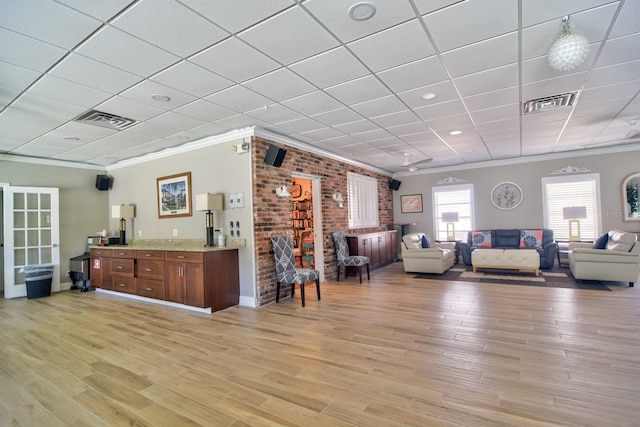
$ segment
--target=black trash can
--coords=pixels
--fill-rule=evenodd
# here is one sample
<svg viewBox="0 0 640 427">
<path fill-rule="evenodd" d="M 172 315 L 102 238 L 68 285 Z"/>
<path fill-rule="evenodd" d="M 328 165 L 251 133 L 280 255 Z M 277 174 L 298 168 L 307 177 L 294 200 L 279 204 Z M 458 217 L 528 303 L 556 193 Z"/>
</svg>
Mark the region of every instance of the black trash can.
<svg viewBox="0 0 640 427">
<path fill-rule="evenodd" d="M 47 297 L 51 295 L 52 278 L 54 271 L 54 266 L 48 265 L 32 265 L 30 266 L 24 266 L 21 270 L 25 275 L 25 280 L 27 295 L 28 299 Z"/>
</svg>

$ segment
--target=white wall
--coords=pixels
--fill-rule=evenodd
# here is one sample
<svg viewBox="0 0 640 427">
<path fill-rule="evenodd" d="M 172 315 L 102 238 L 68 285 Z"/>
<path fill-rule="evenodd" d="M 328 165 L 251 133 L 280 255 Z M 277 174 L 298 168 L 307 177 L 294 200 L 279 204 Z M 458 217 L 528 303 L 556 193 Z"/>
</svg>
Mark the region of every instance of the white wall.
<svg viewBox="0 0 640 427">
<path fill-rule="evenodd" d="M 423 232 L 433 235 L 432 188 L 447 185 L 437 183 L 450 177 L 463 180 L 474 185 L 475 219 L 475 229 L 538 227 L 544 226 L 542 199 L 542 177 L 553 176 L 554 172 L 570 166 L 584 168 L 600 175 L 601 204 L 603 231 L 617 229 L 640 232 L 640 222 L 622 222 L 622 195 L 621 184 L 625 177 L 634 172 L 640 172 L 640 151 L 631 151 L 618 153 L 566 158 L 487 167 L 480 167 L 421 174 L 397 174 L 393 177 L 402 182 L 399 190 L 394 192 L 394 218 L 396 223 L 415 223 L 407 232 Z M 491 203 L 490 194 L 495 185 L 505 181 L 517 183 L 523 190 L 523 202 L 515 210 L 499 210 Z M 423 194 L 423 213 L 403 214 L 400 209 L 400 196 L 408 194 Z"/>
</svg>

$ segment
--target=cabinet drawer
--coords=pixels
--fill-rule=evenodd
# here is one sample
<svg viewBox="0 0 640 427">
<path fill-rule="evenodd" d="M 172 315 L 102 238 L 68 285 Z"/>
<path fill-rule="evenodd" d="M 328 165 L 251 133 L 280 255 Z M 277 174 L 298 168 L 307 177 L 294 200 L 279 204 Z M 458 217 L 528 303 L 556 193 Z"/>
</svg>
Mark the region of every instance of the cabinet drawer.
<svg viewBox="0 0 640 427">
<path fill-rule="evenodd" d="M 117 249 L 113 249 L 112 252 L 112 257 L 117 258 L 126 258 L 135 259 L 137 250 Z"/>
<path fill-rule="evenodd" d="M 142 278 L 160 280 L 164 280 L 165 276 L 165 261 L 156 260 L 138 259 L 137 264 L 137 277 Z"/>
<path fill-rule="evenodd" d="M 170 251 L 166 251 L 166 261 L 175 261 L 195 263 L 202 263 L 204 259 L 202 252 L 186 252 Z"/>
<path fill-rule="evenodd" d="M 138 250 L 136 256 L 137 260 L 145 260 L 143 259 L 152 260 L 164 260 L 165 258 L 165 253 L 164 251 L 156 250 Z"/>
<path fill-rule="evenodd" d="M 92 258 L 107 257 L 112 257 L 112 252 L 114 251 L 107 249 L 103 249 L 94 248 L 90 249 L 90 255 Z"/>
<path fill-rule="evenodd" d="M 137 291 L 138 295 L 154 299 L 165 300 L 165 282 L 161 280 L 139 279 L 136 281 Z"/>
<path fill-rule="evenodd" d="M 112 275 L 112 285 L 113 283 L 112 290 L 115 291 L 124 292 L 134 294 L 136 294 L 136 281 L 135 277 L 122 276 L 118 275 Z"/>
<path fill-rule="evenodd" d="M 111 272 L 118 274 L 124 274 L 128 275 L 133 276 L 134 270 L 134 259 L 128 259 L 112 258 L 112 265 Z"/>
</svg>

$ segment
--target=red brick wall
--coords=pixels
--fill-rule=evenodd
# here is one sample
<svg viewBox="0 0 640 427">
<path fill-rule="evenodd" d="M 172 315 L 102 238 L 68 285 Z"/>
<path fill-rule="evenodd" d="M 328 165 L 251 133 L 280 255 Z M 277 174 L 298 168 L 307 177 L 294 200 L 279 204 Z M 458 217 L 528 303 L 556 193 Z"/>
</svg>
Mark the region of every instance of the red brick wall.
<svg viewBox="0 0 640 427">
<path fill-rule="evenodd" d="M 264 163 L 265 152 L 271 142 L 254 136 L 252 145 L 254 189 L 253 187 L 255 237 L 255 258 L 257 262 L 257 297 L 259 306 L 275 301 L 275 267 L 269 237 L 286 234 L 293 235 L 291 216 L 291 198 L 279 198 L 275 193 L 275 188 L 285 184 L 290 190 L 292 171 L 321 177 L 321 200 L 313 200 L 313 204 L 322 203 L 323 241 L 325 280 L 330 281 L 336 280 L 336 263 L 334 247 L 331 235 L 332 231 L 342 230 L 346 232 L 371 232 L 385 230 L 393 230 L 393 196 L 388 184 L 390 177 L 332 159 L 287 146 L 281 143 L 273 143 L 287 150 L 283 163 L 279 168 Z M 348 229 L 347 189 L 347 171 L 378 179 L 379 216 L 381 227 L 353 230 Z M 333 192 L 341 192 L 345 200 L 344 208 L 340 209 L 332 199 Z M 281 292 L 291 293 L 287 285 Z"/>
</svg>

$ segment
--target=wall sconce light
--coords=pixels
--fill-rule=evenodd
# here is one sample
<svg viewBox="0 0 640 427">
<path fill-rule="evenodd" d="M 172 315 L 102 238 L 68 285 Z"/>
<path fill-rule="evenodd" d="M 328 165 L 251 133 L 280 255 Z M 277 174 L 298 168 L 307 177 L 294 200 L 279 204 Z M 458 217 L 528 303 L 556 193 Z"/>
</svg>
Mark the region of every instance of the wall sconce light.
<svg viewBox="0 0 640 427">
<path fill-rule="evenodd" d="M 119 245 L 126 245 L 126 218 L 135 218 L 135 205 L 122 205 L 116 205 L 112 206 L 112 218 L 120 218 L 120 230 Z"/>
<path fill-rule="evenodd" d="M 442 221 L 447 223 L 447 240 L 451 241 L 456 240 L 455 231 L 455 223 L 459 221 L 458 212 L 442 212 Z"/>
<path fill-rule="evenodd" d="M 569 232 L 569 240 L 580 240 L 580 223 L 579 219 L 587 218 L 586 206 L 580 206 L 576 207 L 575 206 L 571 207 L 563 207 L 563 219 L 568 220 Z"/>
<path fill-rule="evenodd" d="M 287 189 L 286 186 L 282 185 L 284 186 L 277 187 L 275 191 L 278 197 L 291 197 L 291 195 Z"/>
<path fill-rule="evenodd" d="M 343 197 L 340 192 L 337 192 L 332 195 L 332 199 L 336 202 L 339 208 L 343 208 L 343 204 L 344 200 Z"/>
<path fill-rule="evenodd" d="M 564 16 L 562 20 L 562 32 L 558 39 L 552 45 L 548 53 L 548 61 L 551 67 L 559 71 L 568 71 L 578 66 L 584 61 L 589 50 L 589 44 L 586 38 L 580 35 L 574 34 L 569 23 L 569 16 Z"/>
<path fill-rule="evenodd" d="M 206 220 L 206 246 L 214 247 L 214 220 L 212 211 L 219 211 L 224 209 L 224 202 L 222 194 L 216 194 L 207 193 L 196 195 L 196 211 L 207 211 L 205 216 Z"/>
<path fill-rule="evenodd" d="M 241 143 L 232 145 L 231 149 L 238 154 L 241 154 L 249 152 L 250 148 L 250 143 L 245 140 Z"/>
</svg>

